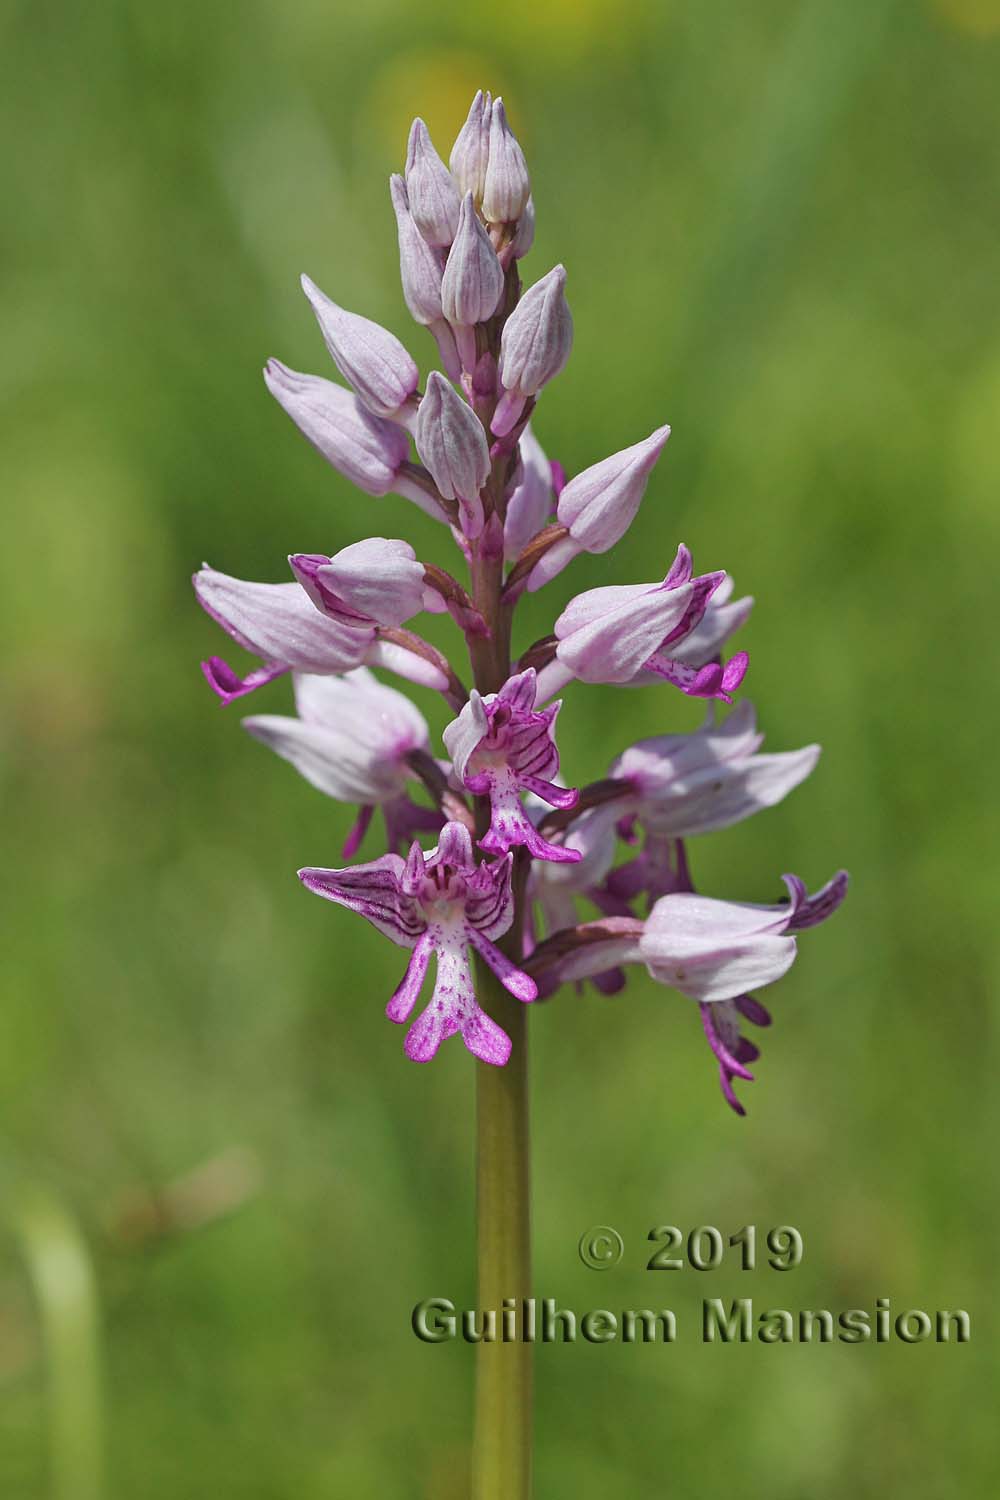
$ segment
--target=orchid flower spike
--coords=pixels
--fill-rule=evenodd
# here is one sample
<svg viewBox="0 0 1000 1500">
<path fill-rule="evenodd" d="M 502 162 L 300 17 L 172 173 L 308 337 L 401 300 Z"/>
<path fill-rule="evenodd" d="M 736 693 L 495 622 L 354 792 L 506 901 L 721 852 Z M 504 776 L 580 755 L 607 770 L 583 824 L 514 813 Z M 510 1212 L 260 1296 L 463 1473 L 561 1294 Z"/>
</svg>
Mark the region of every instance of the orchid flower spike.
<svg viewBox="0 0 1000 1500">
<path fill-rule="evenodd" d="M 248 582 L 204 566 L 193 581 L 201 606 L 255 662 L 241 673 L 216 656 L 202 666 L 224 703 L 290 675 L 296 712 L 253 715 L 244 726 L 322 793 L 359 809 L 343 855 L 353 856 L 380 808 L 389 852 L 365 865 L 300 871 L 307 888 L 358 912 L 412 954 L 405 977 L 387 1007 L 393 1021 L 410 1020 L 433 953 L 438 960 L 433 995 L 407 1033 L 406 1052 L 423 1062 L 455 1031 L 475 1056 L 494 1065 L 506 1063 L 512 1043 L 475 996 L 469 956 L 474 949 L 513 995 L 526 1001 L 584 979 L 617 994 L 634 966 L 695 1000 L 729 1105 L 757 1052 L 743 1024 L 766 1025 L 769 1014 L 749 990 L 781 977 L 795 957 L 797 931 L 824 919 L 844 898 L 843 874 L 812 898 L 789 876 L 789 900 L 775 907 L 719 901 L 695 893 L 685 841 L 734 825 L 779 802 L 814 770 L 819 746 L 765 754 L 751 703 L 722 717 L 747 672 L 748 653 L 722 654 L 754 604 L 722 569 L 698 575 L 683 543 L 661 581 L 588 588 L 548 615 L 539 638 L 514 660 L 515 611 L 582 553 L 606 556 L 630 528 L 671 432 L 667 425 L 572 475 L 547 458 L 532 427 L 537 400 L 567 364 L 574 337 L 561 263 L 522 292 L 518 263 L 534 239 L 535 213 L 527 164 L 500 99 L 478 91 L 445 166 L 421 117 L 410 126 L 404 172 L 389 178 L 403 295 L 409 314 L 435 339 L 441 367 L 421 374 L 403 343 L 389 330 L 336 304 L 305 276 L 301 282 L 343 383 L 267 361 L 266 388 L 325 460 L 369 497 L 404 496 L 440 523 L 436 539 L 456 543 L 460 579 L 438 555 L 423 561 L 408 538 L 369 536 L 332 553 L 292 552 L 293 582 Z M 573 682 L 631 687 L 665 682 L 708 704 L 703 726 L 685 735 L 657 722 L 658 734 L 608 749 L 609 776 L 579 787 L 563 785 L 556 734 L 562 688 Z M 453 718 L 442 734 L 450 761 L 435 758 L 423 714 L 367 669 L 382 668 L 444 695 Z M 445 652 L 413 630 L 419 613 L 448 614 L 438 623 L 459 631 L 473 677 L 471 694 Z M 426 855 L 414 838 L 429 833 L 440 840 Z"/>
<path fill-rule="evenodd" d="M 558 772 L 559 756 L 553 729 L 561 704 L 557 702 L 540 711 L 536 710 L 536 673 L 530 668 L 507 680 L 499 692 L 483 696 L 474 690 L 460 714 L 443 732 L 444 743 L 451 756 L 456 777 L 467 789 L 490 798 L 491 824 L 479 845 L 489 853 L 500 854 L 522 844 L 536 858 L 572 863 L 580 859 L 579 851 L 549 843 L 536 831 L 521 802 L 521 792 L 531 792 L 551 806 L 566 809 L 576 806 L 579 792 L 558 787 L 550 779 Z"/>
<path fill-rule="evenodd" d="M 298 876 L 312 892 L 359 913 L 396 944 L 413 950 L 405 976 L 388 1003 L 387 1014 L 396 1023 L 406 1022 L 416 1004 L 433 954 L 438 970 L 430 1002 L 407 1032 L 404 1049 L 411 1060 L 425 1063 L 435 1055 L 441 1042 L 458 1031 L 472 1055 L 494 1065 L 505 1065 L 511 1050 L 510 1038 L 481 1008 L 476 997 L 468 950 L 475 950 L 512 995 L 525 1003 L 536 999 L 537 985 L 498 949 L 493 940 L 503 935 L 512 924 L 511 855 L 495 863 L 475 863 L 469 830 L 453 821 L 443 827 L 437 847 L 426 857 L 415 842 L 406 861 L 394 854 L 347 869 L 305 868 Z"/>
</svg>

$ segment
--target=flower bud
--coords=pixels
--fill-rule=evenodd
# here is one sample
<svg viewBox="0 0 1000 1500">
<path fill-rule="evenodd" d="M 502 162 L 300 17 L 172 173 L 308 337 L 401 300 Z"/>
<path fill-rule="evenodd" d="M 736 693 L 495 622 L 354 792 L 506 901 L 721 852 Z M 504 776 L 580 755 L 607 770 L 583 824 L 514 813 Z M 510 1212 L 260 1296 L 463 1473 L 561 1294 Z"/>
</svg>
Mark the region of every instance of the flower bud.
<svg viewBox="0 0 1000 1500">
<path fill-rule="evenodd" d="M 372 537 L 346 547 L 331 558 L 296 558 L 292 568 L 325 613 L 339 615 L 344 607 L 384 626 L 400 626 L 429 605 L 438 613 L 443 607 L 439 596 L 424 583 L 424 565 L 418 561 L 412 546 L 403 540 Z"/>
<path fill-rule="evenodd" d="M 479 418 L 439 372 L 433 370 L 428 377 L 426 390 L 419 408 L 414 435 L 418 452 L 445 499 L 457 499 L 461 504 L 463 531 L 468 537 L 478 535 L 482 527 L 483 511 L 480 492 L 490 472 L 490 459 L 486 435 Z"/>
<path fill-rule="evenodd" d="M 324 674 L 346 672 L 370 659 L 376 640 L 375 622 L 352 612 L 350 617 L 326 618 L 315 609 L 298 583 L 269 584 L 246 581 L 219 572 L 206 564 L 194 577 L 194 588 L 200 604 L 237 644 L 257 656 L 262 664 L 242 678 L 224 661 L 216 656 L 201 664 L 209 684 L 225 704 L 245 695 L 290 670 Z"/>
<path fill-rule="evenodd" d="M 430 246 L 449 246 L 454 238 L 458 224 L 460 197 L 453 178 L 436 152 L 424 121 L 418 118 L 413 121 L 408 142 L 405 178 L 411 213 L 416 227 Z"/>
<path fill-rule="evenodd" d="M 493 417 L 492 430 L 498 436 L 503 436 L 515 426 L 528 397 L 535 394 L 564 368 L 571 350 L 573 327 L 571 314 L 564 295 L 566 275 L 563 265 L 558 265 L 526 292 L 505 323 L 502 335 L 499 366 L 501 381 L 506 390 Z"/>
<path fill-rule="evenodd" d="M 384 496 L 394 488 L 398 470 L 410 454 L 407 434 L 397 425 L 368 411 L 353 393 L 323 378 L 295 371 L 272 358 L 264 369 L 264 379 L 268 389 L 310 442 L 332 466 L 370 496 Z"/>
<path fill-rule="evenodd" d="M 443 316 L 441 302 L 441 285 L 444 263 L 444 252 L 429 245 L 419 231 L 411 214 L 406 186 L 402 176 L 394 175 L 390 178 L 390 194 L 397 222 L 401 280 L 407 308 L 416 322 L 429 328 L 437 342 L 442 363 L 450 378 L 456 381 L 461 379 L 462 370 L 453 332 Z"/>
<path fill-rule="evenodd" d="M 352 386 L 363 403 L 378 416 L 395 417 L 409 405 L 419 382 L 419 372 L 409 353 L 394 335 L 371 320 L 346 311 L 330 300 L 307 276 L 302 276 L 302 286 L 316 316 L 329 352 L 345 380 Z"/>
<path fill-rule="evenodd" d="M 491 96 L 479 89 L 474 99 L 467 118 L 452 148 L 449 163 L 451 172 L 462 195 L 470 191 L 477 202 L 482 201 L 490 147 L 491 111 Z"/>
<path fill-rule="evenodd" d="M 452 325 L 469 327 L 488 320 L 495 313 L 504 290 L 504 277 L 497 255 L 486 231 L 476 213 L 471 191 L 466 193 L 461 206 L 458 230 L 447 259 L 442 282 L 442 306 L 444 315 Z"/>
<path fill-rule="evenodd" d="M 571 538 L 579 550 L 599 554 L 607 551 L 619 541 L 631 523 L 641 502 L 648 478 L 670 435 L 670 426 L 662 426 L 643 441 L 592 466 L 571 479 L 561 493 L 557 508 L 557 519 L 568 528 Z"/>
<path fill-rule="evenodd" d="M 535 209 L 533 196 L 529 195 L 518 223 L 511 245 L 511 254 L 513 259 L 518 260 L 528 254 L 534 242 L 535 232 Z"/>
<path fill-rule="evenodd" d="M 407 187 L 402 177 L 395 173 L 390 179 L 390 195 L 397 223 L 401 280 L 407 308 L 416 322 L 424 326 L 431 325 L 442 319 L 441 282 L 443 271 L 443 257 L 422 236 L 413 218 Z"/>
<path fill-rule="evenodd" d="M 508 501 L 504 524 L 504 551 L 508 561 L 515 562 L 527 544 L 546 524 L 552 511 L 554 500 L 550 466 L 540 444 L 528 425 L 522 433 L 519 444 L 521 467 L 520 478 Z"/>
<path fill-rule="evenodd" d="M 524 156 L 520 146 L 508 124 L 502 98 L 497 98 L 493 104 L 490 119 L 488 157 L 484 181 L 482 201 L 483 214 L 488 223 L 500 224 L 518 222 L 525 207 L 530 193 L 530 184 Z"/>
<path fill-rule="evenodd" d="M 405 757 L 413 750 L 428 750 L 429 730 L 421 714 L 405 695 L 379 681 L 365 668 L 358 668 L 340 677 L 297 673 L 293 680 L 297 717 L 267 714 L 242 719 L 242 726 L 255 738 L 289 762 L 313 786 L 338 801 L 381 805 L 390 813 L 392 803 L 404 794 L 411 773 Z"/>
</svg>

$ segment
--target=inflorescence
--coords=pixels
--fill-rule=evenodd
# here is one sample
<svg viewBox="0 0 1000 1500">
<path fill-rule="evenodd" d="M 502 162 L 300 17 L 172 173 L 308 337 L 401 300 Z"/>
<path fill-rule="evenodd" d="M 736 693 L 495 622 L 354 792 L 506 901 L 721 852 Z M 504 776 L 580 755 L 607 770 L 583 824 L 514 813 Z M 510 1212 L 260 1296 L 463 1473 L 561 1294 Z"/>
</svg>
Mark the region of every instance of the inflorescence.
<svg viewBox="0 0 1000 1500">
<path fill-rule="evenodd" d="M 421 390 L 418 367 L 394 334 L 331 301 L 307 276 L 301 283 L 343 384 L 267 362 L 267 388 L 328 462 L 370 496 L 402 495 L 448 527 L 469 574 L 469 588 L 400 539 L 373 537 L 330 555 L 292 554 L 290 583 L 248 583 L 203 566 L 193 583 L 203 609 L 260 663 L 242 676 L 216 656 L 202 670 L 224 704 L 290 673 L 297 715 L 250 716 L 243 724 L 323 793 L 360 809 L 342 855 L 355 855 L 378 807 L 384 820 L 387 852 L 366 863 L 298 872 L 308 890 L 359 913 L 411 956 L 386 1012 L 394 1022 L 410 1020 L 434 956 L 437 975 L 430 1000 L 409 1027 L 404 1050 L 424 1062 L 456 1031 L 472 1054 L 492 1065 L 507 1063 L 511 1040 L 478 1001 L 470 958 L 474 952 L 515 998 L 526 1003 L 586 978 L 607 994 L 621 990 L 630 963 L 697 1002 L 726 1100 L 741 1115 L 733 1080 L 749 1080 L 758 1049 L 741 1027 L 770 1025 L 770 1014 L 751 992 L 781 977 L 795 960 L 797 931 L 826 919 L 842 901 L 848 880 L 842 871 L 812 897 L 795 876 L 784 876 L 789 899 L 771 906 L 716 900 L 694 892 L 686 840 L 736 823 L 784 798 L 816 765 L 819 748 L 763 755 L 753 706 L 745 700 L 722 718 L 748 668 L 746 651 L 724 658 L 724 644 L 746 622 L 753 600 L 732 598 L 732 581 L 723 570 L 696 575 L 689 549 L 680 545 L 662 581 L 592 588 L 571 599 L 548 634 L 512 660 L 511 625 L 518 598 L 549 583 L 581 553 L 605 553 L 625 534 L 670 434 L 668 426 L 570 478 L 546 458 L 530 423 L 539 395 L 568 362 L 574 332 L 560 264 L 522 293 L 518 266 L 534 240 L 534 208 L 525 160 L 500 100 L 479 92 L 445 166 L 420 118 L 411 127 L 404 175 L 390 178 L 404 297 L 411 316 L 433 334 L 444 372 L 431 370 Z M 658 735 L 625 748 L 602 781 L 577 789 L 562 785 L 555 731 L 561 691 L 575 680 L 596 684 L 663 684 L 708 701 L 706 722 L 695 733 Z M 432 755 L 427 723 L 406 696 L 375 678 L 374 667 L 441 693 L 455 716 L 442 734 L 448 760 Z M 468 693 L 455 666 L 408 625 L 420 612 L 449 613 L 465 639 L 476 685 Z M 580 922 L 578 900 L 588 900 L 600 915 Z M 425 852 L 417 835 L 437 839 Z"/>
</svg>

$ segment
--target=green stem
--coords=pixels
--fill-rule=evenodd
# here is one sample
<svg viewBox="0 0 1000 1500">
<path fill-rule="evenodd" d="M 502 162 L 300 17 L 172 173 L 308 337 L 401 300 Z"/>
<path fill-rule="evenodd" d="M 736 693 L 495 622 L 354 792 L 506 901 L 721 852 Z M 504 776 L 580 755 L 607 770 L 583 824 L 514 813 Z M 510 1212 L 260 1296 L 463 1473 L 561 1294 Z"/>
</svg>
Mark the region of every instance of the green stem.
<svg viewBox="0 0 1000 1500">
<path fill-rule="evenodd" d="M 507 993 L 484 964 L 476 970 L 479 1001 L 507 1032 L 513 1043 L 510 1059 L 503 1069 L 477 1063 L 477 1133 L 478 1309 L 496 1309 L 499 1336 L 504 1299 L 514 1298 L 520 1315 L 521 1300 L 531 1295 L 529 1110 L 528 1106 L 527 1007 Z M 475 1426 L 472 1494 L 475 1500 L 529 1500 L 531 1492 L 532 1408 L 532 1346 L 520 1340 L 477 1344 Z"/>
</svg>

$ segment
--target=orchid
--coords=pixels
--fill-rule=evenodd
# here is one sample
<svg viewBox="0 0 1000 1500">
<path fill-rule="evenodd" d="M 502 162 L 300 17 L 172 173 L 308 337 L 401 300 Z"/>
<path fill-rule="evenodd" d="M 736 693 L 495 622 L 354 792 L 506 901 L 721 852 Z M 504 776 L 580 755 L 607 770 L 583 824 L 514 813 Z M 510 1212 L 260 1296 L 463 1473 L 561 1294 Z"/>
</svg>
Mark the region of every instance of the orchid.
<svg viewBox="0 0 1000 1500">
<path fill-rule="evenodd" d="M 205 662 L 206 677 L 225 703 L 290 673 L 298 716 L 256 715 L 245 726 L 326 794 L 360 808 L 344 850 L 354 854 L 377 806 L 383 808 L 390 856 L 413 834 L 448 826 L 448 858 L 468 838 L 470 853 L 447 867 L 459 885 L 517 855 L 506 962 L 518 963 L 544 935 L 539 963 L 548 994 L 555 979 L 617 975 L 619 958 L 599 969 L 592 932 L 567 949 L 559 932 L 578 932 L 579 901 L 596 906 L 604 921 L 645 920 L 641 951 L 652 976 L 690 994 L 695 963 L 678 945 L 696 917 L 729 954 L 734 906 L 693 895 L 684 840 L 737 823 L 788 795 L 816 766 L 818 746 L 764 755 L 749 702 L 689 733 L 660 733 L 618 753 L 603 784 L 583 789 L 562 785 L 556 732 L 562 692 L 575 682 L 627 686 L 666 684 L 713 704 L 731 704 L 749 666 L 745 650 L 723 659 L 724 644 L 746 622 L 753 600 L 733 597 L 732 578 L 721 569 L 698 574 L 683 542 L 660 582 L 608 585 L 579 592 L 557 612 L 552 633 L 510 660 L 511 623 L 520 594 L 550 586 L 578 553 L 609 551 L 633 522 L 671 431 L 664 423 L 646 438 L 569 476 L 548 461 L 528 419 L 571 355 L 573 327 L 562 264 L 538 278 L 522 297 L 519 264 L 534 232 L 530 179 L 502 100 L 479 93 L 445 166 L 422 119 L 410 128 L 404 173 L 391 182 L 406 305 L 435 338 L 446 372 L 431 369 L 421 390 L 419 367 L 396 334 L 334 302 L 306 276 L 301 281 L 328 351 L 348 387 L 268 361 L 265 383 L 312 444 L 369 495 L 403 494 L 449 525 L 472 577 L 468 590 L 436 562 L 423 562 L 404 538 L 370 537 L 334 554 L 292 553 L 293 583 L 248 583 L 204 567 L 194 582 L 202 606 L 260 664 L 242 675 L 216 656 Z M 443 695 L 454 715 L 442 733 L 447 761 L 434 760 L 425 719 L 369 671 L 380 667 Z M 456 667 L 410 627 L 414 616 L 449 611 L 466 638 L 474 684 L 467 694 Z M 754 936 L 752 953 L 794 955 L 794 943 L 774 916 Z M 347 873 L 305 881 L 331 899 L 350 885 Z M 482 1045 L 476 1055 L 499 1064 L 501 1048 Z M 469 1033 L 477 1044 L 490 1029 L 477 1020 Z M 735 1002 L 714 989 L 698 1003 Z M 617 851 L 641 840 L 641 849 L 621 862 Z M 459 1031 L 473 1013 L 463 997 Z M 445 870 L 440 853 L 427 870 Z M 644 897 L 649 916 L 633 916 Z"/>
<path fill-rule="evenodd" d="M 821 748 L 815 744 L 796 751 L 765 755 L 756 753 L 764 737 L 756 732 L 754 706 L 745 700 L 720 727 L 711 718 L 701 729 L 689 735 L 655 737 L 630 747 L 611 765 L 604 807 L 620 814 L 618 833 L 631 844 L 643 839 L 642 851 L 632 860 L 617 866 L 608 876 L 602 895 L 593 896 L 606 910 L 613 903 L 628 905 L 645 892 L 650 904 L 662 895 L 693 890 L 684 841 L 697 835 L 732 826 L 768 807 L 774 806 L 809 775 L 818 761 Z"/>
<path fill-rule="evenodd" d="M 418 843 L 413 844 L 406 862 L 392 853 L 368 864 L 342 869 L 306 868 L 298 873 L 308 890 L 357 912 L 395 943 L 413 950 L 404 978 L 388 1003 L 387 1014 L 396 1023 L 404 1022 L 413 1010 L 433 954 L 438 965 L 431 1001 L 407 1032 L 405 1051 L 412 1061 L 429 1062 L 444 1038 L 459 1032 L 468 1050 L 484 1062 L 502 1066 L 510 1056 L 511 1039 L 478 1003 L 469 960 L 469 948 L 474 949 L 507 990 L 523 1003 L 535 999 L 538 987 L 491 940 L 506 933 L 514 919 L 511 886 L 512 857 L 476 864 L 468 828 L 455 822 L 444 825 L 438 844 L 426 859 Z"/>
<path fill-rule="evenodd" d="M 243 724 L 324 795 L 359 808 L 342 857 L 353 857 L 380 807 L 386 824 L 384 850 L 365 863 L 299 871 L 305 889 L 357 914 L 411 957 L 386 1009 L 391 1022 L 408 1024 L 404 1053 L 425 1063 L 456 1033 L 478 1062 L 480 1290 L 486 1304 L 528 1290 L 526 1043 L 529 1003 L 556 1000 L 563 986 L 592 981 L 603 993 L 619 993 L 637 972 L 669 993 L 678 1012 L 696 1004 L 727 1103 L 742 1114 L 734 1088 L 758 1053 L 741 1024 L 769 1025 L 770 1013 L 750 991 L 778 982 L 796 959 L 798 932 L 830 917 L 847 891 L 843 872 L 810 898 L 800 879 L 786 876 L 788 900 L 770 905 L 718 899 L 695 891 L 687 841 L 732 826 L 781 801 L 815 769 L 819 746 L 763 753 L 753 705 L 734 702 L 749 668 L 746 649 L 723 655 L 753 608 L 722 567 L 696 574 L 690 550 L 678 539 L 656 493 L 645 504 L 661 568 L 649 582 L 617 582 L 560 594 L 546 635 L 515 644 L 519 601 L 561 584 L 563 571 L 583 554 L 608 555 L 637 519 L 671 433 L 667 423 L 606 457 L 589 453 L 571 474 L 544 453 L 544 413 L 572 351 L 573 322 L 561 263 L 522 288 L 521 269 L 534 240 L 535 207 L 527 165 L 501 99 L 479 91 L 445 164 L 422 120 L 412 122 L 402 171 L 390 179 L 404 301 L 417 326 L 428 329 L 442 367 L 425 374 L 395 333 L 337 303 L 305 276 L 302 285 L 339 380 L 267 361 L 266 387 L 321 456 L 368 497 L 402 496 L 444 524 L 435 533 L 454 559 L 422 559 L 404 537 L 369 536 L 332 554 L 292 551 L 290 582 L 250 583 L 205 566 L 193 580 L 200 605 L 256 663 L 240 670 L 213 656 L 204 674 L 224 704 L 290 675 L 298 713 L 258 713 Z M 557 731 L 563 694 L 583 684 L 649 689 L 650 738 L 608 748 L 608 776 L 590 784 L 564 785 Z M 484 1345 L 476 1494 L 527 1500 L 525 1381 Z M 443 760 L 434 756 L 428 720 L 371 669 L 388 671 L 444 699 Z M 417 616 L 447 613 L 459 632 L 468 664 L 460 666 L 413 628 Z M 675 692 L 708 703 L 705 723 L 689 734 L 671 728 Z M 412 1019 L 433 958 L 437 967 L 429 1003 Z M 622 1001 L 616 1023 L 631 1024 Z"/>
<path fill-rule="evenodd" d="M 376 620 L 346 608 L 326 619 L 311 605 L 308 594 L 296 583 L 270 584 L 243 581 L 216 571 L 206 564 L 194 578 L 195 592 L 202 606 L 240 646 L 261 659 L 262 664 L 241 678 L 222 658 L 212 657 L 202 664 L 206 679 L 225 704 L 293 670 L 316 674 L 342 674 L 365 664 L 387 666 L 425 685 L 442 688 L 448 676 L 430 659 L 414 651 L 402 652 L 380 638 Z"/>
<path fill-rule="evenodd" d="M 297 716 L 257 715 L 241 721 L 246 731 L 292 765 L 306 781 L 334 800 L 358 805 L 358 818 L 341 851 L 346 859 L 356 853 L 377 806 L 383 812 L 389 849 L 407 846 L 415 833 L 440 828 L 443 819 L 435 809 L 416 803 L 408 793 L 428 765 L 429 729 L 421 713 L 404 694 L 378 681 L 365 667 L 339 676 L 292 674 Z"/>
<path fill-rule="evenodd" d="M 575 807 L 579 792 L 562 788 L 547 780 L 558 771 L 559 756 L 554 737 L 555 721 L 561 704 L 557 702 L 538 712 L 535 707 L 536 673 L 531 668 L 509 679 L 498 692 L 482 696 L 474 689 L 460 715 L 443 731 L 443 740 L 451 756 L 455 774 L 467 790 L 489 797 L 491 825 L 479 844 L 486 852 L 500 854 L 522 844 L 536 859 L 573 862 L 580 858 L 576 851 L 546 843 L 528 817 L 519 796 L 525 790 L 558 809 Z"/>
<path fill-rule="evenodd" d="M 651 978 L 698 1002 L 707 1039 L 720 1063 L 724 1096 L 738 1114 L 744 1112 L 731 1090 L 733 1076 L 753 1080 L 744 1063 L 752 1059 L 746 1045 L 737 1044 L 739 1013 L 761 1025 L 770 1025 L 770 1015 L 748 991 L 778 981 L 792 965 L 798 952 L 794 933 L 823 922 L 836 911 L 847 893 L 848 876 L 842 870 L 811 898 L 799 877 L 785 875 L 788 901 L 772 905 L 722 901 L 697 895 L 690 888 L 678 889 L 657 899 L 646 919 L 614 915 L 556 933 L 531 954 L 525 965 L 546 994 L 565 981 L 604 976 L 626 964 L 644 964 Z M 677 885 L 690 881 L 682 853 Z"/>
<path fill-rule="evenodd" d="M 713 661 L 695 667 L 684 662 L 675 647 L 683 647 L 703 620 L 711 599 L 727 577 L 721 571 L 694 577 L 691 553 L 682 543 L 668 572 L 660 584 L 613 585 L 595 588 L 575 597 L 554 622 L 555 641 L 545 654 L 545 664 L 539 674 L 539 694 L 546 698 L 575 678 L 588 683 L 635 684 L 648 673 L 672 683 L 688 695 L 732 701 L 732 694 L 742 681 L 748 666 L 748 654 L 740 651 L 726 665 Z"/>
</svg>

